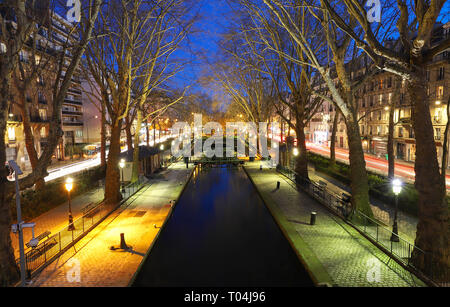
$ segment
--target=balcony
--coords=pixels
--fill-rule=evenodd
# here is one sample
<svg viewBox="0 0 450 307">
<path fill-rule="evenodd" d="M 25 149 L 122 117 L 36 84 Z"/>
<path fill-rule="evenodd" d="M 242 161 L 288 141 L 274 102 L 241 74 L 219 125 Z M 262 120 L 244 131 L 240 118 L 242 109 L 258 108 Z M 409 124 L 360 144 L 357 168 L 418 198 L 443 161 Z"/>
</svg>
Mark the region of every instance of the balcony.
<svg viewBox="0 0 450 307">
<path fill-rule="evenodd" d="M 63 115 L 80 115 L 80 116 L 84 114 L 80 111 L 76 111 L 72 110 L 63 109 L 62 112 Z"/>
<path fill-rule="evenodd" d="M 68 120 L 64 121 L 63 119 L 63 125 L 68 126 L 83 126 L 83 122 L 81 121 L 66 121 Z"/>
<path fill-rule="evenodd" d="M 67 97 L 64 101 L 65 103 L 79 105 L 81 106 L 82 104 L 82 102 L 77 100 L 67 99 Z"/>
</svg>

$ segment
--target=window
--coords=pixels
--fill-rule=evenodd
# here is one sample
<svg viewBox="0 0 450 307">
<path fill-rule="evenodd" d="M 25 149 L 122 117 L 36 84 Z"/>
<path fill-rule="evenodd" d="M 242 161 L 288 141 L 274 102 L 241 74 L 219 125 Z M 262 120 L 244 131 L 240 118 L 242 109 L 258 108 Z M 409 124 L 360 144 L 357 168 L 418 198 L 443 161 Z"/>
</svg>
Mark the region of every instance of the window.
<svg viewBox="0 0 450 307">
<path fill-rule="evenodd" d="M 25 62 L 29 61 L 28 60 L 28 53 L 25 51 L 21 50 L 19 53 L 19 55 L 20 61 Z"/>
<path fill-rule="evenodd" d="M 44 109 L 39 109 L 39 115 L 40 119 L 45 120 L 47 120 L 47 113 L 46 111 L 48 110 Z"/>
<path fill-rule="evenodd" d="M 13 141 L 16 139 L 15 136 L 15 130 L 13 126 L 11 126 L 7 128 L 8 134 L 8 140 Z"/>
<path fill-rule="evenodd" d="M 400 127 L 398 129 L 398 137 L 401 137 L 399 138 L 403 137 L 403 129 L 404 128 Z"/>
<path fill-rule="evenodd" d="M 436 140 L 440 140 L 441 138 L 441 128 L 435 128 L 435 138 Z"/>
<path fill-rule="evenodd" d="M 436 91 L 436 95 L 437 99 L 439 99 L 443 97 L 443 94 L 444 90 L 443 86 L 438 86 Z"/>
<path fill-rule="evenodd" d="M 0 43 L 0 53 L 6 53 L 7 49 L 6 50 L 6 45 L 4 43 Z"/>
<path fill-rule="evenodd" d="M 40 134 L 41 138 L 45 138 L 46 136 L 46 128 L 44 127 L 43 126 L 40 130 Z"/>
<path fill-rule="evenodd" d="M 84 137 L 83 136 L 83 131 L 81 130 L 76 130 L 75 136 L 78 138 Z"/>
<path fill-rule="evenodd" d="M 437 80 L 443 80 L 444 78 L 445 73 L 445 69 L 444 67 L 440 67 L 438 73 Z"/>
</svg>

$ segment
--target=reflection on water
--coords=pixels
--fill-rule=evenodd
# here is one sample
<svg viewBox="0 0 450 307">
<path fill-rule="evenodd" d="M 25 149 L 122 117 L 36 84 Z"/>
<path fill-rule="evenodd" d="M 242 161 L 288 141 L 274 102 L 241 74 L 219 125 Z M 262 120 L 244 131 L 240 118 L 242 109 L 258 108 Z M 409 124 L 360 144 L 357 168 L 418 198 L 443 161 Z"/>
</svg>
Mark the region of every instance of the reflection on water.
<svg viewBox="0 0 450 307">
<path fill-rule="evenodd" d="M 163 230 L 137 276 L 133 286 L 313 286 L 312 282 L 284 237 L 246 175 L 240 168 L 222 168 L 203 169 L 191 180 L 176 206 L 172 216 Z"/>
</svg>

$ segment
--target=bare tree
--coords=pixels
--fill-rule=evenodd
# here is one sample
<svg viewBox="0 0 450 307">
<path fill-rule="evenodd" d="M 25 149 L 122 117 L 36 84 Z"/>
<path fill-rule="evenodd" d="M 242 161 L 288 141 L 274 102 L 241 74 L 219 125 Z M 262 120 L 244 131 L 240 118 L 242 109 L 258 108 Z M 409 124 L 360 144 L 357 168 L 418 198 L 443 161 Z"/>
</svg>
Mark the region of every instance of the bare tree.
<svg viewBox="0 0 450 307">
<path fill-rule="evenodd" d="M 415 133 L 416 145 L 415 171 L 416 175 L 415 186 L 419 194 L 418 204 L 419 210 L 419 219 L 415 244 L 426 253 L 421 253 L 417 248 L 413 253 L 413 261 L 416 266 L 428 274 L 434 273 L 436 280 L 443 281 L 450 265 L 450 246 L 449 242 L 450 234 L 448 204 L 446 198 L 446 190 L 445 177 L 441 173 L 438 160 L 426 84 L 427 80 L 426 76 L 427 64 L 437 55 L 450 47 L 450 38 L 444 39 L 438 44 L 433 43 L 433 36 L 436 23 L 446 0 L 434 0 L 430 1 L 420 0 L 409 2 L 402 0 L 397 1 L 397 10 L 393 6 L 389 12 L 393 17 L 386 14 L 382 18 L 394 18 L 396 22 L 396 34 L 399 38 L 397 44 L 386 44 L 382 36 L 375 31 L 373 26 L 368 20 L 362 3 L 354 0 L 344 0 L 334 4 L 326 0 L 322 0 L 323 5 L 333 22 L 353 40 L 357 46 L 367 54 L 379 69 L 393 73 L 405 80 L 408 94 L 413 105 L 413 128 Z M 361 30 L 349 26 L 342 14 L 342 9 L 346 10 Z"/>
<path fill-rule="evenodd" d="M 12 75 L 17 66 L 17 58 L 30 36 L 35 34 L 37 29 L 35 25 L 38 20 L 36 16 L 49 15 L 49 7 L 36 11 L 35 1 L 16 0 L 1 2 L 0 7 L 5 14 L 0 15 L 1 39 L 6 44 L 6 52 L 0 56 L 0 76 L 1 80 L 0 91 L 0 138 L 4 141 L 8 112 L 10 105 L 10 92 Z M 68 62 L 64 77 L 62 74 L 63 70 L 62 65 L 58 65 L 58 69 L 56 73 L 56 79 L 61 81 L 53 88 L 52 97 L 53 111 L 50 120 L 48 139 L 47 145 L 39 158 L 36 166 L 30 174 L 20 180 L 20 185 L 23 189 L 31 187 L 39 180 L 47 176 L 47 168 L 62 135 L 61 118 L 61 107 L 71 82 L 72 76 L 80 61 L 91 35 L 94 23 L 97 17 L 99 8 L 102 0 L 91 0 L 83 6 L 81 23 L 73 25 L 80 34 L 80 40 L 73 45 L 73 56 Z M 18 279 L 18 273 L 10 238 L 11 215 L 8 200 L 14 196 L 14 184 L 6 180 L 6 169 L 2 167 L 0 173 L 0 285 L 8 285 Z M 6 158 L 5 144 L 2 140 L 0 147 L 0 165 L 4 165 Z"/>
<path fill-rule="evenodd" d="M 275 87 L 278 99 L 273 101 L 276 111 L 289 126 L 296 131 L 299 155 L 296 161 L 295 170 L 302 178 L 308 178 L 307 157 L 305 129 L 311 119 L 321 105 L 322 98 L 318 96 L 312 97 L 311 75 L 312 71 L 310 66 L 298 63 L 305 62 L 304 53 L 295 41 L 279 27 L 274 15 L 265 14 L 262 9 L 250 1 L 240 1 L 246 9 L 251 23 L 242 23 L 240 32 L 248 52 L 253 53 L 262 64 L 262 69 L 246 61 L 246 65 L 269 75 Z M 299 15 L 303 35 L 311 31 L 310 27 L 314 27 L 314 23 L 305 19 L 305 9 Z M 320 50 L 322 42 L 318 40 L 310 42 L 314 49 Z M 285 108 L 278 106 L 279 103 L 290 110 L 288 114 L 293 114 L 293 117 L 286 115 Z M 242 57 L 238 54 L 233 55 L 237 57 Z"/>
<path fill-rule="evenodd" d="M 301 0 L 283 1 L 277 1 L 263 0 L 270 13 L 274 15 L 283 29 L 290 35 L 295 43 L 301 48 L 306 60 L 302 61 L 285 55 L 288 59 L 302 65 L 310 66 L 324 82 L 328 88 L 329 96 L 314 90 L 314 94 L 334 104 L 339 108 L 346 123 L 350 158 L 350 171 L 353 208 L 360 210 L 369 216 L 373 216 L 369 203 L 369 190 L 367 174 L 365 167 L 364 153 L 362 147 L 358 122 L 358 107 L 354 94 L 365 79 L 353 80 L 346 66 L 348 52 L 353 47 L 351 39 L 343 31 L 339 32 L 337 26 L 330 22 L 329 15 L 320 13 L 324 10 L 320 8 L 316 11 L 307 3 Z M 308 7 L 308 12 L 318 20 L 320 24 L 315 28 L 316 34 L 305 35 L 301 28 L 302 24 L 297 21 L 302 20 L 300 7 Z M 312 47 L 311 40 L 321 34 L 327 43 L 325 53 L 330 55 L 324 61 L 320 56 L 325 52 L 321 49 L 319 54 Z M 336 73 L 339 82 L 335 82 L 332 71 Z M 366 71 L 366 78 L 370 77 L 371 73 Z M 329 64 L 333 62 L 333 67 Z"/>
</svg>

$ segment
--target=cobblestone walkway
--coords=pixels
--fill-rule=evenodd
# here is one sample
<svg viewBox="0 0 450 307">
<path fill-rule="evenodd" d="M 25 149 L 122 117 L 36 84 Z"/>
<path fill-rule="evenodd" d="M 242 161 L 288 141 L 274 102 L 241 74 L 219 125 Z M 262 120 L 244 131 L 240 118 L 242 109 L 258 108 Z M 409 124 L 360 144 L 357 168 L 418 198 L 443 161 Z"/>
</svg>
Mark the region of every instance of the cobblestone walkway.
<svg viewBox="0 0 450 307">
<path fill-rule="evenodd" d="M 32 286 L 127 286 L 142 260 L 145 254 L 150 247 L 171 210 L 171 201 L 176 200 L 179 196 L 193 168 L 187 169 L 184 163 L 177 163 L 170 166 L 168 170 L 160 174 L 157 178 L 150 180 L 149 184 L 131 198 L 120 208 L 99 225 L 73 247 L 52 263 L 33 279 Z M 111 251 L 110 246 L 119 246 L 121 233 L 125 234 L 126 243 L 133 248 L 129 251 Z"/>
<path fill-rule="evenodd" d="M 399 210 L 398 215 L 398 222 L 399 236 L 414 244 L 418 219 L 417 218 Z M 389 206 L 378 200 L 372 197 L 371 198 L 371 206 L 374 216 L 389 227 L 392 227 L 394 218 L 394 206 Z M 323 181 L 327 183 L 327 188 L 340 195 L 342 192 L 351 193 L 351 189 L 347 186 L 339 181 L 324 174 L 318 173 L 311 166 L 308 170 L 310 179 L 314 181 Z"/>
<path fill-rule="evenodd" d="M 261 193 L 266 193 L 280 209 L 288 221 L 293 224 L 297 233 L 315 254 L 331 277 L 335 286 L 358 286 L 383 287 L 398 286 L 402 287 L 415 286 L 425 286 L 422 282 L 405 270 L 356 231 L 337 217 L 333 215 L 307 195 L 298 191 L 286 178 L 275 171 L 266 167 L 261 172 L 259 168 L 260 162 L 246 164 L 246 169 Z M 311 211 L 317 212 L 316 226 L 309 225 Z M 280 189 L 276 189 L 277 180 L 281 182 Z"/>
</svg>

